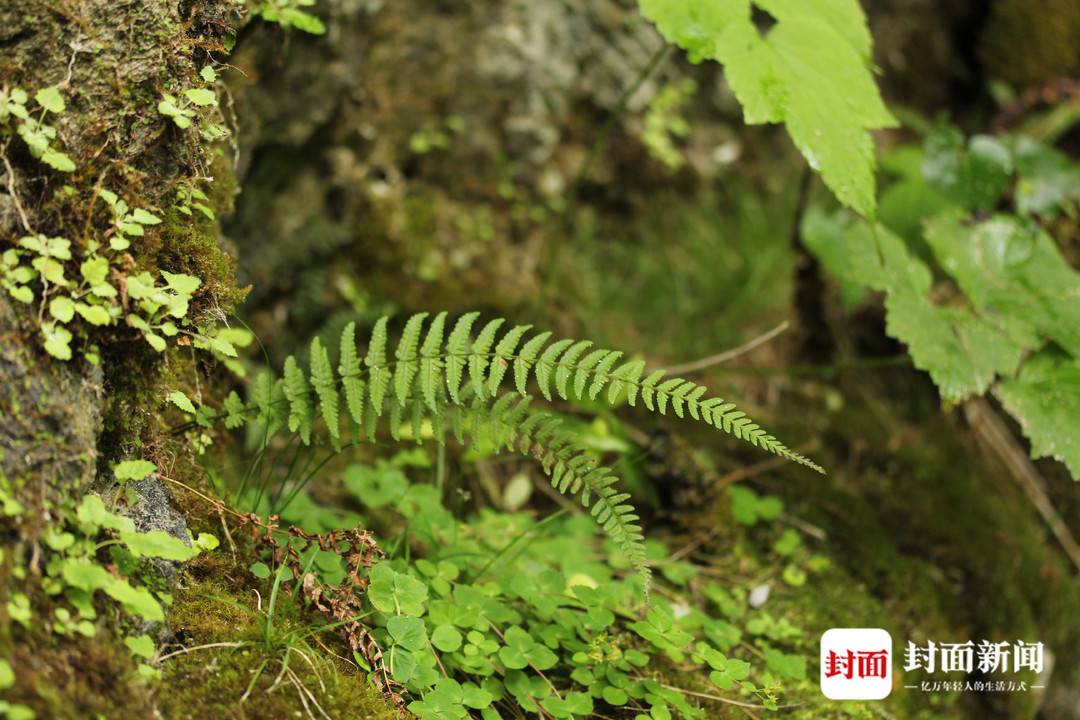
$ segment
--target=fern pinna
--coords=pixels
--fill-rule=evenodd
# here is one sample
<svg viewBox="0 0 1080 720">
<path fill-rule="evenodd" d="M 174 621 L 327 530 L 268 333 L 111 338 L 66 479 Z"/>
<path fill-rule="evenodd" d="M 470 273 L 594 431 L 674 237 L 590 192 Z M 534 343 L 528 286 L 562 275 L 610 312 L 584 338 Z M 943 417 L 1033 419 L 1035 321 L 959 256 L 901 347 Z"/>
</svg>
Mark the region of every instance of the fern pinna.
<svg viewBox="0 0 1080 720">
<path fill-rule="evenodd" d="M 706 397 L 706 387 L 681 378 L 667 378 L 663 369 L 646 374 L 643 360 L 624 360 L 620 351 L 597 348 L 589 340 L 553 339 L 550 331 L 528 336 L 533 326 L 517 325 L 505 329 L 505 319 L 492 319 L 473 334 L 480 313 L 466 313 L 446 332 L 447 313 L 440 312 L 424 328 L 427 312 L 408 317 L 391 359 L 388 353 L 388 318 L 377 320 L 362 359 L 356 341 L 353 322 L 342 332 L 338 366 L 333 368 L 327 349 L 317 337 L 311 343 L 308 373 L 292 355 L 285 362 L 282 379 L 265 372 L 254 383 L 251 403 L 245 404 L 235 392 L 226 399 L 221 415 L 230 429 L 254 421 L 272 433 L 284 425 L 307 445 L 319 416 L 333 445 L 340 447 L 346 422 L 357 439 L 374 439 L 381 419 L 387 416 L 390 435 L 398 440 L 407 426 L 419 440 L 427 424 L 440 443 L 448 426 L 458 439 L 483 431 L 507 449 L 538 459 L 555 489 L 577 497 L 648 581 L 642 533 L 628 494 L 616 490 L 617 477 L 559 426 L 559 416 L 533 409 L 533 385 L 546 401 L 606 398 L 609 404 L 625 401 L 635 407 L 639 398 L 648 410 L 701 421 L 770 452 L 822 472 L 821 467 L 786 446 L 730 403 L 718 397 Z M 347 413 L 340 412 L 342 395 Z"/>
</svg>

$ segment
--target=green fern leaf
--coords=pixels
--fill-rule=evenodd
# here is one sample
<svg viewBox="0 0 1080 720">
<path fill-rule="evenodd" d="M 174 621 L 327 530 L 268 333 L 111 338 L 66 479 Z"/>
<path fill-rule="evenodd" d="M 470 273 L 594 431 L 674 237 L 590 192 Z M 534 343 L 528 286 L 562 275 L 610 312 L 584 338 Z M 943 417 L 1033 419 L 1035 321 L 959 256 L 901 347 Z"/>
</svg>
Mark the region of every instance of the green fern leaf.
<svg viewBox="0 0 1080 720">
<path fill-rule="evenodd" d="M 587 340 L 575 342 L 558 360 L 555 372 L 555 386 L 561 398 L 569 401 L 569 384 L 575 370 L 578 359 L 593 343 Z"/>
<path fill-rule="evenodd" d="M 667 404 L 674 390 L 687 382 L 680 378 L 673 378 L 660 383 L 657 387 L 657 410 L 661 415 L 666 414 Z"/>
<path fill-rule="evenodd" d="M 399 405 L 404 405 L 410 393 L 413 381 L 418 371 L 417 352 L 422 325 L 429 313 L 416 313 L 407 320 L 403 333 L 396 350 L 395 357 L 397 361 L 393 380 L 395 395 Z"/>
<path fill-rule="evenodd" d="M 236 392 L 232 390 L 226 398 L 223 404 L 223 409 L 226 413 L 225 420 L 225 426 L 229 429 L 234 429 L 243 426 L 246 421 L 246 409 L 242 400 Z"/>
<path fill-rule="evenodd" d="M 479 312 L 470 312 L 459 318 L 449 336 L 447 344 L 446 371 L 446 378 L 447 388 L 451 399 L 456 405 L 461 402 L 460 392 L 468 353 L 470 349 L 469 342 L 471 328 L 479 316 Z"/>
<path fill-rule="evenodd" d="M 523 346 L 514 363 L 515 385 L 521 395 L 526 395 L 526 390 L 529 371 L 535 364 L 540 350 L 552 335 L 551 331 L 547 331 L 534 336 Z"/>
<path fill-rule="evenodd" d="M 542 354 L 535 367 L 535 377 L 542 394 L 547 400 L 552 401 L 551 387 L 550 383 L 559 357 L 574 341 L 570 339 L 562 339 L 551 344 Z"/>
<path fill-rule="evenodd" d="M 473 344 L 471 354 L 469 358 L 469 372 L 474 392 L 478 398 L 484 398 L 490 350 L 499 327 L 504 323 L 505 319 L 499 318 L 488 322 L 479 334 Z"/>
<path fill-rule="evenodd" d="M 369 385 L 369 408 L 375 417 L 381 416 L 385 397 L 391 381 L 391 374 L 388 368 L 386 355 L 387 341 L 387 318 L 383 317 L 378 320 L 374 326 L 371 339 L 365 361 L 365 365 L 368 369 Z"/>
<path fill-rule="evenodd" d="M 603 388 L 609 382 L 611 369 L 614 365 L 624 354 L 620 351 L 611 351 L 597 363 L 596 367 L 593 372 L 593 380 L 588 392 L 589 399 L 594 400 L 598 397 Z"/>
<path fill-rule="evenodd" d="M 311 383 L 314 388 L 318 398 L 323 418 L 332 439 L 336 442 L 340 437 L 339 396 L 334 373 L 326 350 L 317 335 L 312 341 L 310 349 Z"/>
<path fill-rule="evenodd" d="M 574 396 L 579 399 L 584 399 L 587 384 L 594 368 L 613 351 L 602 349 L 597 349 L 590 353 L 582 359 L 578 365 L 574 374 Z"/>
<path fill-rule="evenodd" d="M 442 362 L 439 356 L 442 350 L 444 326 L 447 313 L 443 311 L 437 315 L 430 326 L 421 349 L 420 374 L 421 391 L 432 413 L 437 411 L 436 398 L 437 390 L 442 382 L 441 372 L 442 368 Z"/>
<path fill-rule="evenodd" d="M 309 397 L 309 387 L 303 371 L 299 367 L 294 356 L 289 356 L 286 360 L 284 367 L 284 392 L 289 405 L 288 427 L 291 432 L 298 433 L 305 445 L 310 444 L 312 414 Z"/>
<path fill-rule="evenodd" d="M 614 404 L 625 390 L 627 394 L 627 402 L 631 407 L 635 406 L 638 393 L 639 379 L 645 368 L 645 362 L 641 360 L 633 360 L 624 364 L 613 373 L 613 380 L 609 387 L 608 398 L 609 403 Z"/>
<path fill-rule="evenodd" d="M 340 343 L 339 361 L 338 372 L 342 379 L 342 383 L 348 411 L 353 422 L 359 427 L 363 422 L 364 394 L 364 383 L 360 376 L 361 372 L 360 362 L 357 352 L 355 341 L 355 322 L 350 322 L 343 330 Z"/>
<path fill-rule="evenodd" d="M 522 337 L 533 326 L 529 325 L 517 325 L 507 332 L 496 346 L 494 356 L 489 367 L 488 392 L 492 397 L 496 394 L 513 358 L 514 352 Z"/>
<path fill-rule="evenodd" d="M 643 401 L 647 409 L 651 411 L 656 411 L 654 401 L 657 383 L 666 375 L 665 370 L 658 370 L 653 372 L 645 378 L 640 387 Z"/>
</svg>

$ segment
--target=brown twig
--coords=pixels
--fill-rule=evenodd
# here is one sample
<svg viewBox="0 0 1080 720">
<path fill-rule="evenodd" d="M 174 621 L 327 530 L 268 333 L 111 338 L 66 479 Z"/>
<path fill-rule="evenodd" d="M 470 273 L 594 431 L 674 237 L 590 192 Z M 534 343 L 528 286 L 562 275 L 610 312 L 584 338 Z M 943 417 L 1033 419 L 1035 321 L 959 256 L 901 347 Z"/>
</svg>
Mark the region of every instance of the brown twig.
<svg viewBox="0 0 1080 720">
<path fill-rule="evenodd" d="M 1034 465 L 1000 417 L 984 398 L 975 398 L 964 403 L 965 416 L 978 438 L 997 455 L 1037 510 L 1076 568 L 1080 572 L 1080 546 L 1054 508 L 1044 489 L 1045 482 Z"/>
<path fill-rule="evenodd" d="M 766 332 L 737 347 L 694 361 L 665 368 L 666 372 L 672 375 L 684 375 L 696 372 L 729 361 L 747 353 L 768 342 L 789 329 L 789 322 L 785 320 L 773 328 Z"/>
</svg>

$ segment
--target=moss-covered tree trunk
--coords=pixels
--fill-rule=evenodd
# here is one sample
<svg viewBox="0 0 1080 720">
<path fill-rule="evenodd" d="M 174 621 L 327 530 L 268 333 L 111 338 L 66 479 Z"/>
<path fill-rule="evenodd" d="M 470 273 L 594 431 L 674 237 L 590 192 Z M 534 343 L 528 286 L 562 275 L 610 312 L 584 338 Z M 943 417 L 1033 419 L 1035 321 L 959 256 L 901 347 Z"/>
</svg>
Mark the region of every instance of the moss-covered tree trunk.
<svg viewBox="0 0 1080 720">
<path fill-rule="evenodd" d="M 3 291 L 0 304 L 0 478 L 5 501 L 3 569 L 4 611 L 0 645 L 17 672 L 10 699 L 36 710 L 39 718 L 110 716 L 148 709 L 149 690 L 125 678 L 135 667 L 117 638 L 116 622 L 129 622 L 110 612 L 95 639 L 51 633 L 54 608 L 47 558 L 63 518 L 117 459 L 161 455 L 167 446 L 159 418 L 164 377 L 183 387 L 198 373 L 180 333 L 158 352 L 131 323 L 137 301 L 128 295 L 129 279 L 145 271 L 155 278 L 164 272 L 192 275 L 202 281 L 184 318 L 194 326 L 228 309 L 237 297 L 230 259 L 220 250 L 217 223 L 194 221 L 177 212 L 177 189 L 200 183 L 222 211 L 228 203 L 232 169 L 221 149 L 208 143 L 195 126 L 184 130 L 157 109 L 164 94 L 208 85 L 200 74 L 237 19 L 233 3 L 136 0 L 45 3 L 35 0 L 17 0 L 0 4 L 0 83 L 7 101 L 23 90 L 27 119 L 8 112 L 0 128 L 0 251 L 28 266 L 39 257 L 23 239 L 41 237 L 66 241 L 70 259 L 58 258 L 68 287 L 45 281 L 43 271 L 26 284 L 32 299 Z M 98 308 L 118 307 L 115 317 L 72 315 L 50 301 L 61 295 L 89 301 L 80 289 L 82 262 L 117 237 L 116 219 L 103 197 L 109 193 L 161 220 L 144 224 L 127 246 L 112 253 L 103 280 L 117 291 L 115 298 L 102 297 Z M 66 155 L 72 163 L 47 163 L 23 132 L 34 121 L 52 127 L 51 148 Z M 172 511 L 163 503 L 134 512 L 155 528 Z M 69 331 L 66 348 L 49 344 L 51 327 Z M 34 97 L 44 88 L 56 89 L 51 98 Z M 27 599 L 29 618 L 17 609 Z"/>
</svg>

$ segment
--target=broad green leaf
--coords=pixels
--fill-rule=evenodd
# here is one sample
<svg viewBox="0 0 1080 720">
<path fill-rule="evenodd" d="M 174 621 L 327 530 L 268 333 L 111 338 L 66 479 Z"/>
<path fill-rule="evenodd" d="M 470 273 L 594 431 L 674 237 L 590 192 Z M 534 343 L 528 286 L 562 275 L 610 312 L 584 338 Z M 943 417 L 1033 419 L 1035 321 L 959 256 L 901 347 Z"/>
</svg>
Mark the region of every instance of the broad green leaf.
<svg viewBox="0 0 1080 720">
<path fill-rule="evenodd" d="M 216 104 L 216 96 L 213 90 L 205 88 L 193 88 L 184 91 L 184 94 L 190 102 L 197 106 L 204 107 Z"/>
<path fill-rule="evenodd" d="M 179 539 L 163 531 L 153 530 L 144 533 L 136 532 L 120 532 L 120 538 L 135 557 L 151 557 L 177 561 L 186 561 L 196 556 L 200 550 L 189 546 Z"/>
<path fill-rule="evenodd" d="M 45 339 L 44 348 L 49 354 L 61 360 L 70 360 L 72 356 L 70 347 L 70 343 L 72 336 L 68 330 L 62 326 L 47 324 L 41 327 Z"/>
<path fill-rule="evenodd" d="M 895 126 L 895 120 L 884 106 L 870 70 L 870 38 L 864 15 L 856 0 L 755 0 L 754 4 L 777 21 L 764 35 L 753 22 L 751 0 L 638 0 L 643 14 L 656 24 L 664 38 L 686 49 L 692 61 L 711 59 L 723 63 L 726 79 L 743 107 L 746 122 L 753 124 L 784 122 L 796 146 L 841 202 L 870 218 L 875 212 L 874 149 L 869 130 Z"/>
<path fill-rule="evenodd" d="M 159 224 L 162 222 L 160 218 L 145 209 L 137 208 L 132 211 L 130 218 L 135 222 L 144 225 L 154 225 Z"/>
<path fill-rule="evenodd" d="M 1013 171 L 1012 155 L 1006 145 L 992 136 L 978 135 L 971 137 L 965 146 L 964 137 L 955 127 L 940 124 L 927 139 L 922 171 L 927 182 L 952 202 L 974 210 L 987 210 L 993 207 L 1008 183 Z"/>
<path fill-rule="evenodd" d="M 220 543 L 219 539 L 215 535 L 208 533 L 199 533 L 193 543 L 194 547 L 202 551 L 211 551 L 219 547 Z"/>
<path fill-rule="evenodd" d="M 400 615 L 395 615 L 387 621 L 387 630 L 394 643 L 412 651 L 428 650 L 428 637 L 424 621 L 419 618 Z"/>
<path fill-rule="evenodd" d="M 1016 210 L 1020 213 L 1054 217 L 1080 197 L 1080 168 L 1065 155 L 1055 150 L 1026 137 L 1020 137 L 1014 142 L 1012 150 L 1018 178 L 1015 191 Z"/>
<path fill-rule="evenodd" d="M 1080 274 L 1067 263 L 1051 237 L 1037 228 L 1010 216 L 996 215 L 983 222 L 970 223 L 960 211 L 943 214 L 928 223 L 926 237 L 939 263 L 955 280 L 977 311 L 987 317 L 993 317 L 1014 342 L 1026 348 L 1035 348 L 1043 337 L 1054 340 L 1076 358 L 1080 356 Z"/>
<path fill-rule="evenodd" d="M 192 295 L 201 285 L 201 280 L 197 277 L 184 274 L 175 274 L 162 270 L 161 274 L 167 285 L 178 294 L 186 296 Z"/>
<path fill-rule="evenodd" d="M 1022 350 L 1005 333 L 963 308 L 934 306 L 926 296 L 901 289 L 890 292 L 886 299 L 886 332 L 906 344 L 915 366 L 929 373 L 946 404 L 954 404 L 970 396 L 982 394 L 989 388 L 997 374 L 1007 375 L 1014 372 L 1020 360 Z"/>
<path fill-rule="evenodd" d="M 1015 380 L 1003 381 L 997 389 L 997 394 L 1006 408 L 1018 421 L 1024 433 L 1031 442 L 1032 457 L 1052 457 L 1064 463 L 1075 480 L 1080 480 L 1080 362 L 1058 351 L 1047 349 L 1033 356 L 1023 366 Z"/>
<path fill-rule="evenodd" d="M 60 113 L 64 111 L 65 107 L 65 103 L 63 97 L 56 86 L 51 86 L 39 90 L 35 95 L 35 99 L 39 105 L 48 111 L 54 113 Z"/>
<path fill-rule="evenodd" d="M 352 465 L 345 470 L 344 483 L 347 489 L 352 493 L 367 507 L 377 509 L 395 503 L 403 497 L 409 486 L 409 480 L 400 469 L 389 464 L 383 463 L 374 467 L 363 465 Z"/>
<path fill-rule="evenodd" d="M 153 657 L 156 649 L 152 638 L 148 635 L 142 635 L 128 637 L 124 639 L 124 643 L 132 652 L 136 656 L 148 659 Z"/>
<path fill-rule="evenodd" d="M 122 532 L 134 532 L 134 524 L 131 519 L 113 513 L 107 510 L 101 498 L 96 495 L 88 494 L 82 500 L 77 510 L 77 517 L 80 522 L 99 528 L 116 530 Z"/>
<path fill-rule="evenodd" d="M 374 607 L 381 612 L 419 617 L 423 614 L 428 592 L 426 585 L 408 574 L 396 572 L 388 563 L 384 562 L 375 566 L 370 573 L 371 584 L 368 589 L 368 597 Z"/>
<path fill-rule="evenodd" d="M 141 480 L 157 470 L 154 463 L 141 459 L 139 460 L 130 460 L 122 461 L 116 464 L 113 469 L 114 475 L 117 481 L 122 482 L 133 480 Z"/>
<path fill-rule="evenodd" d="M 1017 342 L 1017 334 L 1001 321 L 992 322 L 963 305 L 939 306 L 929 301 L 932 277 L 926 264 L 910 252 L 904 242 L 885 227 L 858 222 L 845 232 L 823 234 L 814 238 L 815 252 L 831 271 L 847 282 L 861 284 L 886 292 L 886 333 L 906 343 L 914 365 L 930 374 L 946 403 L 958 402 L 969 396 L 986 392 L 997 374 L 1008 375 L 1016 370 L 1025 343 Z"/>
<path fill-rule="evenodd" d="M 91 305 L 79 302 L 75 305 L 74 310 L 84 319 L 91 324 L 99 326 L 108 325 L 112 319 L 105 307 L 98 305 Z"/>
<path fill-rule="evenodd" d="M 72 300 L 66 296 L 56 296 L 50 301 L 49 308 L 50 315 L 58 321 L 62 323 L 66 323 L 70 321 L 74 315 L 75 306 Z"/>
<path fill-rule="evenodd" d="M 76 167 L 73 161 L 67 154 L 48 146 L 42 153 L 40 158 L 43 162 L 57 170 L 63 172 L 74 172 Z"/>
<path fill-rule="evenodd" d="M 431 642 L 437 649 L 443 652 L 453 652 L 459 649 L 462 643 L 462 634 L 452 625 L 445 624 L 437 626 L 431 636 Z"/>
</svg>

